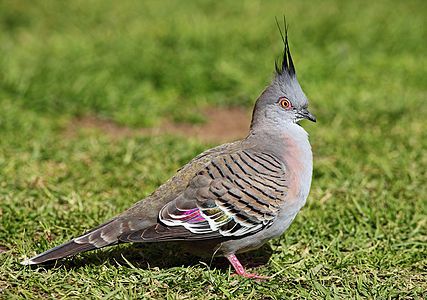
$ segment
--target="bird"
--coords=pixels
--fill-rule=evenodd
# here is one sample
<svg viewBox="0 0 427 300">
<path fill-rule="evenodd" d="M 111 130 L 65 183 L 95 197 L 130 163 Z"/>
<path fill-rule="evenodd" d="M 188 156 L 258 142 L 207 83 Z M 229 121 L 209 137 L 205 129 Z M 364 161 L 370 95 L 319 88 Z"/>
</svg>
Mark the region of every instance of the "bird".
<svg viewBox="0 0 427 300">
<path fill-rule="evenodd" d="M 175 175 L 159 187 L 147 197 L 137 202 L 128 209 L 101 225 L 63 244 L 46 251 L 22 262 L 23 265 L 35 265 L 53 261 L 72 256 L 82 252 L 125 243 L 179 242 L 191 252 L 204 256 L 222 256 L 227 259 L 238 275 L 248 278 L 263 279 L 267 277 L 248 272 L 237 258 L 237 254 L 257 249 L 271 239 L 281 236 L 288 228 L 304 205 L 309 194 L 312 179 L 313 165 L 313 157 L 308 135 L 299 122 L 305 119 L 316 122 L 316 117 L 308 111 L 308 100 L 298 81 L 288 42 L 288 28 L 286 22 L 283 31 L 276 20 L 283 44 L 283 53 L 275 63 L 275 70 L 271 82 L 262 92 L 255 102 L 248 134 L 244 139 L 220 145 L 201 153 L 177 171 Z"/>
</svg>

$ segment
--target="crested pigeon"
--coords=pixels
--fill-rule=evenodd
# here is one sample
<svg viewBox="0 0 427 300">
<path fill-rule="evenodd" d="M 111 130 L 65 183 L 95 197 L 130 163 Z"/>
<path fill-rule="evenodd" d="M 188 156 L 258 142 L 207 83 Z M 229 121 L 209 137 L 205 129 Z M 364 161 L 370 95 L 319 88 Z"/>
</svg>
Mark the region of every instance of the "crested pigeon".
<svg viewBox="0 0 427 300">
<path fill-rule="evenodd" d="M 23 265 L 34 265 L 71 256 L 81 252 L 126 242 L 139 242 L 143 243 L 177 241 L 190 245 L 189 249 L 199 254 L 202 250 L 205 255 L 217 255 L 226 257 L 239 275 L 250 278 L 264 278 L 246 271 L 235 254 L 258 248 L 272 238 L 280 236 L 289 226 L 306 201 L 310 189 L 312 173 L 312 153 L 307 132 L 297 123 L 305 118 L 314 122 L 317 120 L 308 110 L 308 100 L 298 82 L 288 43 L 286 23 L 284 36 L 280 29 L 284 46 L 282 63 L 276 63 L 274 78 L 257 99 L 253 112 L 249 133 L 245 139 L 221 145 L 201 153 L 184 166 L 170 179 L 150 195 L 109 221 L 70 241 L 24 261 Z"/>
</svg>

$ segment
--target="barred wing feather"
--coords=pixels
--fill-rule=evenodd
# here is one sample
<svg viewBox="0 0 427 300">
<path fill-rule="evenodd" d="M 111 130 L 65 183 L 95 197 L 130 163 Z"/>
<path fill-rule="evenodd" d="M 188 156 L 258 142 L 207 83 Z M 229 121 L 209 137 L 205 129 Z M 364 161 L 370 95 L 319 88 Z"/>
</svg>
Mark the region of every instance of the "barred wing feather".
<svg viewBox="0 0 427 300">
<path fill-rule="evenodd" d="M 217 233 L 217 237 L 241 236 L 258 231 L 271 225 L 279 211 L 280 204 L 284 200 L 287 190 L 284 165 L 274 156 L 268 153 L 258 153 L 247 150 L 242 150 L 237 152 L 222 155 L 215 158 L 204 168 L 196 174 L 182 194 L 162 208 L 159 214 L 160 222 L 168 226 L 182 226 L 195 235 L 209 235 L 211 238 L 213 233 Z"/>
</svg>

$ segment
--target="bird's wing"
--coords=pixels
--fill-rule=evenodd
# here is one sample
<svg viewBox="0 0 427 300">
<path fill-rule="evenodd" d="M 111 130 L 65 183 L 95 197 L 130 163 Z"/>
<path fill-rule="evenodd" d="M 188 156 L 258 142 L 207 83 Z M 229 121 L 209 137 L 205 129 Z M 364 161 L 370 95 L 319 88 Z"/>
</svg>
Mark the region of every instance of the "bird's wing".
<svg viewBox="0 0 427 300">
<path fill-rule="evenodd" d="M 77 253 L 90 250 L 97 249 L 122 242 L 132 241 L 124 237 L 129 237 L 134 233 L 135 235 L 144 231 L 145 237 L 153 236 L 160 237 L 158 232 L 171 231 L 170 227 L 161 228 L 161 224 L 157 224 L 159 211 L 163 206 L 172 201 L 179 195 L 183 193 L 191 180 L 197 172 L 205 167 L 210 162 L 212 158 L 240 146 L 241 140 L 233 143 L 224 144 L 214 148 L 207 150 L 196 157 L 189 163 L 180 169 L 175 176 L 162 185 L 148 197 L 138 202 L 126 211 L 103 224 L 70 241 L 42 253 L 22 263 L 25 264 L 36 264 L 58 259 L 77 254 Z M 175 235 L 179 228 L 174 226 Z M 187 232 L 183 232 L 180 236 L 184 236 Z"/>
<path fill-rule="evenodd" d="M 236 237 L 254 233 L 272 224 L 279 211 L 280 204 L 284 200 L 287 190 L 287 185 L 284 164 L 276 157 L 268 153 L 249 150 L 241 150 L 230 153 L 222 154 L 214 158 L 191 179 L 186 189 L 173 200 L 166 204 L 159 212 L 159 223 L 149 228 L 142 230 L 123 234 L 118 240 L 135 242 L 142 241 L 210 239 L 215 238 Z"/>
</svg>

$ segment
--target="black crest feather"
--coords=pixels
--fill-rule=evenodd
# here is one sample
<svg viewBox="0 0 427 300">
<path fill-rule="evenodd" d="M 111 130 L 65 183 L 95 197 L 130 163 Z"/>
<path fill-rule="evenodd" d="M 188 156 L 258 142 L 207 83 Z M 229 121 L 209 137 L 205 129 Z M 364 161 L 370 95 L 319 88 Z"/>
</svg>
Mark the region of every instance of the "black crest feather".
<svg viewBox="0 0 427 300">
<path fill-rule="evenodd" d="M 287 25 L 285 16 L 283 16 L 284 30 L 284 34 L 280 24 L 276 16 L 276 23 L 284 45 L 283 55 L 282 62 L 280 63 L 279 64 L 277 60 L 275 63 L 275 67 L 277 74 L 281 75 L 285 72 L 289 74 L 291 76 L 295 76 L 295 69 L 293 61 L 291 55 L 288 40 L 288 25 Z"/>
</svg>

